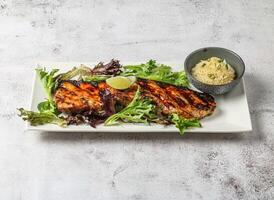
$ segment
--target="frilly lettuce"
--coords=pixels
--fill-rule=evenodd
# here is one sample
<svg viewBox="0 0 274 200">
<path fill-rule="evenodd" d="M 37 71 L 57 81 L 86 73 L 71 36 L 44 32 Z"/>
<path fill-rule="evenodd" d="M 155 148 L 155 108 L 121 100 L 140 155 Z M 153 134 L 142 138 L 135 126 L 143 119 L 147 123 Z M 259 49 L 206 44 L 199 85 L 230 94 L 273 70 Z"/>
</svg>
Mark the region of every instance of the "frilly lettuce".
<svg viewBox="0 0 274 200">
<path fill-rule="evenodd" d="M 151 121 L 156 118 L 155 112 L 155 107 L 150 100 L 141 98 L 141 93 L 139 88 L 138 88 L 132 101 L 123 109 L 119 112 L 111 116 L 105 121 L 105 125 L 112 125 L 119 124 L 119 121 L 130 123 L 148 123 Z"/>
<path fill-rule="evenodd" d="M 161 64 L 157 64 L 155 60 L 149 60 L 147 63 L 138 65 L 128 65 L 123 67 L 123 72 L 119 75 L 130 76 L 135 76 L 139 78 L 157 81 L 166 83 L 178 86 L 182 86 L 186 87 L 189 86 L 188 80 L 184 71 L 178 72 L 173 72 L 170 66 L 165 65 Z"/>
</svg>

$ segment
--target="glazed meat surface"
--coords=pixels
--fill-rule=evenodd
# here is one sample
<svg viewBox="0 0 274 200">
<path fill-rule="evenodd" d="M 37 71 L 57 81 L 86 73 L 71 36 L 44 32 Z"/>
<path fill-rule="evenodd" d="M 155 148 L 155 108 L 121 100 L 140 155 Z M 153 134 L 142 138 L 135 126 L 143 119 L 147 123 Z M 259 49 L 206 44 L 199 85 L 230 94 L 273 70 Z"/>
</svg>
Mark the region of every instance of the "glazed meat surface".
<svg viewBox="0 0 274 200">
<path fill-rule="evenodd" d="M 80 112 L 91 110 L 98 111 L 103 109 L 103 103 L 100 98 L 99 93 L 99 89 L 90 84 L 84 83 L 79 84 L 66 81 L 62 83 L 55 93 L 54 98 L 56 104 L 58 109 L 60 112 L 69 113 L 82 113 Z"/>
<path fill-rule="evenodd" d="M 155 81 L 147 80 L 139 80 L 127 90 L 117 90 L 110 87 L 104 82 L 102 82 L 97 85 L 92 85 L 91 83 L 72 81 L 65 81 L 61 83 L 55 92 L 54 97 L 55 102 L 59 111 L 64 113 L 73 114 L 88 112 L 97 115 L 102 115 L 106 117 L 114 113 L 115 113 L 115 105 L 118 104 L 125 106 L 133 99 L 137 88 L 139 85 L 142 92 L 142 96 L 150 98 L 163 115 L 169 115 L 173 113 L 176 113 L 181 116 L 188 119 L 200 119 L 212 114 L 216 106 L 216 104 L 213 97 L 207 94 L 198 92 L 187 88 L 173 86 L 168 84 L 163 84 Z"/>
</svg>

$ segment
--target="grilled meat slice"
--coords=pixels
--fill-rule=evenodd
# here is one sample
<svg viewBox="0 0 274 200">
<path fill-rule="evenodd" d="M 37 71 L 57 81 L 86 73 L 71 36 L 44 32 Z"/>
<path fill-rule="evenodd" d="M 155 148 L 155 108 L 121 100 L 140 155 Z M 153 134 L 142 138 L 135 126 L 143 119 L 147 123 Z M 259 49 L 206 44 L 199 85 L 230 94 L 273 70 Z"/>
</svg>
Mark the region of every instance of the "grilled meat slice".
<svg viewBox="0 0 274 200">
<path fill-rule="evenodd" d="M 183 117 L 187 119 L 200 119 L 213 113 L 216 106 L 216 104 L 213 97 L 209 95 L 204 93 L 200 93 L 190 89 L 186 88 L 173 86 L 173 85 L 157 83 L 158 82 L 147 80 L 143 80 L 138 82 L 138 83 L 144 91 L 144 95 L 150 97 L 155 102 L 157 106 L 161 108 L 163 113 L 167 115 L 174 113 L 176 113 Z"/>
<path fill-rule="evenodd" d="M 149 80 L 139 80 L 128 89 L 123 91 L 114 89 L 109 86 L 104 82 L 102 82 L 95 86 L 89 83 L 81 82 L 72 82 L 66 81 L 62 83 L 56 91 L 54 97 L 58 110 L 65 113 L 73 114 L 87 112 L 97 115 L 101 112 L 101 116 L 107 117 L 115 112 L 115 104 L 119 103 L 124 106 L 128 105 L 133 98 L 137 88 L 139 85 L 141 87 L 142 95 L 151 99 L 155 104 L 158 110 L 164 115 L 169 115 L 173 113 L 176 113 L 181 116 L 188 119 L 200 119 L 213 113 L 216 106 L 216 104 L 213 97 L 207 94 L 197 92 L 187 88 L 178 87 L 167 84 L 164 84 Z"/>
<path fill-rule="evenodd" d="M 99 93 L 98 87 L 96 87 L 90 84 L 86 83 L 80 83 L 78 86 L 77 82 L 63 81 L 60 85 L 56 91 L 54 95 L 54 100 L 56 104 L 59 111 L 65 113 L 81 113 L 87 111 L 93 111 L 102 110 L 103 108 L 103 103 L 100 98 Z"/>
</svg>

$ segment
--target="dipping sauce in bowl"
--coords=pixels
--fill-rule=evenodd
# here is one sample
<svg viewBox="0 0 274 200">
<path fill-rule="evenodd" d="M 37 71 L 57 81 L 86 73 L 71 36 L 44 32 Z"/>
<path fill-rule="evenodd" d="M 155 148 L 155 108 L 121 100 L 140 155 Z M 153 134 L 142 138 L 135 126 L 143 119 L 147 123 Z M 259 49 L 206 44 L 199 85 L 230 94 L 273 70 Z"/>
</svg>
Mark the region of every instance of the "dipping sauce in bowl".
<svg viewBox="0 0 274 200">
<path fill-rule="evenodd" d="M 185 58 L 184 68 L 188 79 L 193 86 L 199 90 L 213 95 L 219 95 L 227 93 L 237 86 L 242 79 L 245 69 L 245 65 L 241 57 L 234 52 L 230 50 L 224 48 L 216 47 L 206 47 L 194 51 L 188 55 L 186 59 Z"/>
<path fill-rule="evenodd" d="M 223 59 L 216 57 L 212 57 L 205 60 L 202 60 L 193 67 L 191 71 L 193 77 L 199 81 L 207 84 L 214 85 L 220 85 L 229 83 L 235 79 L 236 75 L 235 70 L 227 63 L 225 59 Z"/>
</svg>

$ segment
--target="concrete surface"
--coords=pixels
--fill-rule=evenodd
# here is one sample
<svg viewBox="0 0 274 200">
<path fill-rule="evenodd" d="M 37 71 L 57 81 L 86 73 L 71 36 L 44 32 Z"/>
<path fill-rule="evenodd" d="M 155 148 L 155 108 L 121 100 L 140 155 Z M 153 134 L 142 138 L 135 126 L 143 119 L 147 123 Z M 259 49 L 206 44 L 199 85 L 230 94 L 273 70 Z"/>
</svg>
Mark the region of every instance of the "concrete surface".
<svg viewBox="0 0 274 200">
<path fill-rule="evenodd" d="M 52 200 L 129 199 L 135 200 L 148 199 L 162 200 L 171 199 L 249 199 L 274 199 L 274 160 L 273 156 L 274 146 L 274 66 L 274 1 L 238 0 L 210 1 L 194 0 L 153 0 L 149 1 L 117 0 L 108 1 L 88 0 L 0 0 L 0 68 L 1 72 L 0 89 L 0 200 Z M 190 134 L 180 137 L 176 134 L 147 134 L 143 133 L 129 134 L 108 134 L 54 133 L 24 132 L 25 124 L 16 115 L 16 108 L 29 105 L 33 71 L 37 60 L 66 61 L 107 61 L 112 58 L 117 58 L 123 61 L 141 61 L 151 58 L 168 61 L 183 61 L 187 54 L 193 50 L 204 46 L 222 46 L 236 51 L 243 57 L 247 67 L 245 78 L 254 131 L 250 133 L 234 134 Z"/>
</svg>

